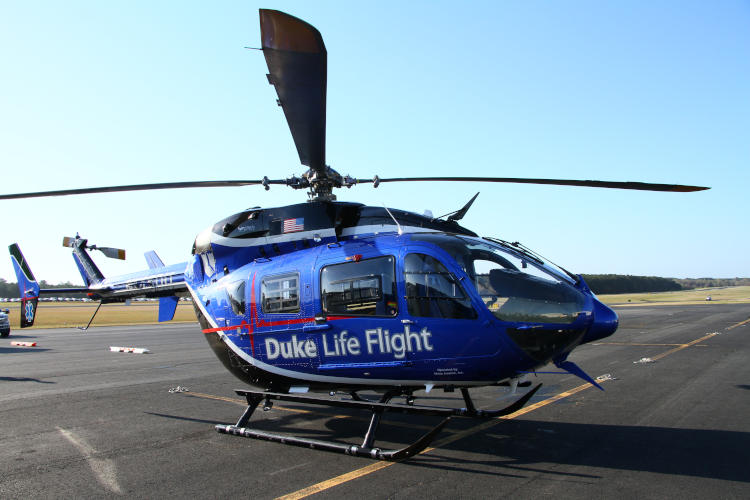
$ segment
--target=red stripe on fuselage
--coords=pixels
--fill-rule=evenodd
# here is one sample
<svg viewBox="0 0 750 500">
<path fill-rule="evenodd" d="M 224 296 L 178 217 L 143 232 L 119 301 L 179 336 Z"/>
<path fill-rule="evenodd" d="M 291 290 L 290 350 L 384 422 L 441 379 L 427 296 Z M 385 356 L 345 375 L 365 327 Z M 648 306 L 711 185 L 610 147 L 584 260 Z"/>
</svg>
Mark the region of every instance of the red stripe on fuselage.
<svg viewBox="0 0 750 500">
<path fill-rule="evenodd" d="M 236 325 L 206 329 L 201 331 L 205 334 L 214 333 L 224 331 L 236 330 L 237 328 L 246 329 L 249 334 L 252 354 L 254 358 L 254 331 L 256 327 L 268 327 L 289 325 L 307 323 L 311 323 L 315 321 L 315 317 L 309 318 L 298 318 L 274 321 L 266 321 L 258 317 L 256 300 L 255 295 L 255 282 L 256 274 L 253 274 L 251 285 L 250 310 L 250 323 L 246 323 L 244 319 L 240 325 Z M 351 316 L 329 316 L 325 320 L 332 321 L 355 318 Z"/>
</svg>

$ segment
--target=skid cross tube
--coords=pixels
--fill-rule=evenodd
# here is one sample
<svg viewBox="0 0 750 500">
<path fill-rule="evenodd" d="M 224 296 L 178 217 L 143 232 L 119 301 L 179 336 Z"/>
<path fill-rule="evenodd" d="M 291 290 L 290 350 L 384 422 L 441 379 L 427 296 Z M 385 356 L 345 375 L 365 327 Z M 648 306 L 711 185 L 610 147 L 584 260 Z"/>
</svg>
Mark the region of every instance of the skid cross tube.
<svg viewBox="0 0 750 500">
<path fill-rule="evenodd" d="M 399 390 L 387 391 L 378 402 L 362 400 L 331 400 L 303 395 L 244 390 L 235 390 L 237 394 L 245 397 L 249 404 L 235 425 L 216 425 L 215 429 L 220 433 L 275 442 L 314 449 L 339 452 L 351 455 L 383 460 L 402 460 L 418 454 L 429 445 L 452 417 L 483 418 L 494 418 L 513 413 L 523 407 L 540 388 L 540 383 L 531 390 L 513 403 L 504 408 L 496 410 L 476 410 L 466 388 L 461 389 L 467 408 L 453 408 L 390 404 L 389 401 L 400 394 Z M 272 433 L 248 428 L 249 419 L 262 401 L 264 408 L 270 408 L 273 400 L 285 401 L 335 407 L 370 411 L 372 415 L 361 446 Z M 444 417 L 437 425 L 413 443 L 401 449 L 388 450 L 375 447 L 375 435 L 384 412 L 390 412 Z"/>
</svg>

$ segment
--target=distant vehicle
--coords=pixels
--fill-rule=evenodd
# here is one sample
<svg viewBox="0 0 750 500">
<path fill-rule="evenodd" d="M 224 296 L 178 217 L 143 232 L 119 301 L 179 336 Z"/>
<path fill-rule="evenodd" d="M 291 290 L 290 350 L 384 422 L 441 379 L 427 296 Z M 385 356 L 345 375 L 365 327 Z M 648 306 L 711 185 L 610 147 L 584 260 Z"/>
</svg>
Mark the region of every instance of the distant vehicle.
<svg viewBox="0 0 750 500">
<path fill-rule="evenodd" d="M 7 309 L 0 310 L 0 337 L 4 338 L 9 336 L 10 332 L 9 309 L 5 308 Z"/>
<path fill-rule="evenodd" d="M 712 295 L 711 297 L 710 295 L 706 297 L 706 301 L 712 301 Z"/>
</svg>

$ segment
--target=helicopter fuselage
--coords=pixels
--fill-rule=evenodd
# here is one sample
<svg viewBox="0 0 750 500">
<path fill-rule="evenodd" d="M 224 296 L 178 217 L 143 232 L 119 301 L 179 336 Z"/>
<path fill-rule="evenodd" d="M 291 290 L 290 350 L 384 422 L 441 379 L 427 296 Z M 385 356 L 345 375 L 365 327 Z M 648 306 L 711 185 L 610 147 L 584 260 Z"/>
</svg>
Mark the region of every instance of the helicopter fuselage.
<svg viewBox="0 0 750 500">
<path fill-rule="evenodd" d="M 595 298 L 582 280 L 546 263 L 523 248 L 480 238 L 454 222 L 446 222 L 411 213 L 347 203 L 320 202 L 273 209 L 253 209 L 223 220 L 199 235 L 184 277 L 204 334 L 223 364 L 242 381 L 268 390 L 295 391 L 401 387 L 406 388 L 463 387 L 496 384 L 522 375 L 548 363 L 563 361 L 575 346 L 614 333 L 618 317 Z"/>
</svg>

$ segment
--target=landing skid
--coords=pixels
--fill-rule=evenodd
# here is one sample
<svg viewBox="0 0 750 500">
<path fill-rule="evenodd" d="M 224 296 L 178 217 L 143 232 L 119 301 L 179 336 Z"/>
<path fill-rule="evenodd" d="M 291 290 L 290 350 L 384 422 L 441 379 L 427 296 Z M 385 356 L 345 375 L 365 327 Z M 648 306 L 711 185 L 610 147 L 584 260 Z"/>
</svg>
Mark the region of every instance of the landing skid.
<svg viewBox="0 0 750 500">
<path fill-rule="evenodd" d="M 460 389 L 467 407 L 457 409 L 451 408 L 389 404 L 392 398 L 402 394 L 398 391 L 386 392 L 378 403 L 362 400 L 328 400 L 304 395 L 244 390 L 236 390 L 236 393 L 246 398 L 248 406 L 236 425 L 215 425 L 216 430 L 221 433 L 322 450 L 339 452 L 350 455 L 382 460 L 396 461 L 406 459 L 419 453 L 426 448 L 449 421 L 452 417 L 483 418 L 481 419 L 495 418 L 513 413 L 522 408 L 541 387 L 541 383 L 506 408 L 495 410 L 480 410 L 476 409 L 466 388 Z M 360 446 L 300 437 L 282 435 L 246 428 L 249 420 L 262 401 L 264 410 L 271 409 L 274 400 L 360 410 L 366 410 L 372 413 L 370 423 Z M 381 416 L 386 412 L 445 417 L 442 421 L 413 443 L 401 449 L 382 449 L 374 446 L 375 436 Z"/>
</svg>

